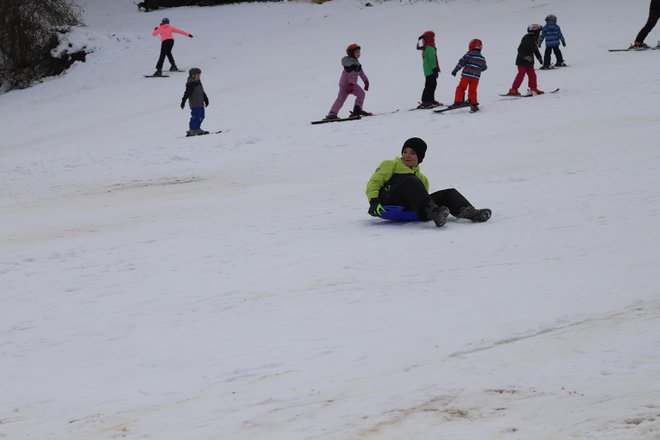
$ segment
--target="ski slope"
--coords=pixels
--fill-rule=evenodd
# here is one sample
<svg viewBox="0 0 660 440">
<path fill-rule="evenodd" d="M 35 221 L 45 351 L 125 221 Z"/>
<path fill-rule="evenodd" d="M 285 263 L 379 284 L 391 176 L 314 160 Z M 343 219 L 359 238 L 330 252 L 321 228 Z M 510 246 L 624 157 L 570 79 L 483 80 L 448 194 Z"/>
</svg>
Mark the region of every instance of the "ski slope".
<svg viewBox="0 0 660 440">
<path fill-rule="evenodd" d="M 611 53 L 607 49 L 627 47 L 646 20 L 649 1 L 525 0 L 370 1 L 334 0 L 318 5 L 303 1 L 178 8 L 140 14 L 132 1 L 81 0 L 86 25 L 68 37 L 73 47 L 85 45 L 94 52 L 63 75 L 0 97 L 0 384 L 0 439 L 196 439 L 554 440 L 559 439 L 660 440 L 660 180 L 659 51 Z M 365 183 L 380 161 L 398 156 L 404 140 L 417 135 L 430 145 L 422 166 L 434 190 L 455 187 L 477 206 L 494 210 L 487 224 L 450 220 L 441 230 L 428 223 L 391 224 L 368 216 Z M 473 37 L 482 39 L 488 66 L 479 86 L 480 113 L 413 111 L 425 83 L 416 40 L 425 30 L 435 30 L 441 67 L 436 99 L 450 104 L 458 80 L 449 74 Z M 567 41 L 565 70 L 537 71 L 540 89 L 561 91 L 529 99 L 502 98 L 514 79 L 516 48 L 528 25 L 555 13 Z M 187 74 L 175 72 L 167 79 L 144 79 L 154 71 L 160 42 L 150 34 L 163 16 L 195 38 L 176 38 L 173 54 L 180 68 L 200 67 L 210 104 L 202 128 L 229 132 L 185 139 L 189 112 L 179 108 Z M 336 95 L 344 48 L 354 41 L 362 46 L 361 62 L 371 82 L 364 109 L 375 112 L 401 111 L 338 124 L 310 125 L 327 113 Z M 646 43 L 660 39 L 656 28 Z M 350 97 L 339 115 L 348 115 Z"/>
</svg>

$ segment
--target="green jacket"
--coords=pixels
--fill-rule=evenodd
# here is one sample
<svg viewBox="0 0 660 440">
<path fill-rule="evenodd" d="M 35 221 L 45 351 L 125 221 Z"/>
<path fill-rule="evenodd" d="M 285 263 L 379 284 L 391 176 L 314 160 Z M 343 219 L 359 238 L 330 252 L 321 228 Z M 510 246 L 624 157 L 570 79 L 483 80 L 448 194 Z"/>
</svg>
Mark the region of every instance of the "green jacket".
<svg viewBox="0 0 660 440">
<path fill-rule="evenodd" d="M 427 76 L 432 75 L 435 68 L 439 72 L 440 70 L 437 61 L 437 49 L 432 46 L 425 46 L 423 52 L 423 67 L 424 75 Z"/>
<path fill-rule="evenodd" d="M 429 183 L 427 178 L 420 170 L 419 166 L 411 168 L 404 164 L 401 157 L 397 156 L 394 160 L 384 160 L 379 166 L 368 181 L 366 189 L 366 195 L 368 200 L 379 197 L 380 190 L 391 182 L 396 180 L 398 176 L 412 174 L 418 177 L 424 185 L 427 191 L 429 190 Z"/>
</svg>

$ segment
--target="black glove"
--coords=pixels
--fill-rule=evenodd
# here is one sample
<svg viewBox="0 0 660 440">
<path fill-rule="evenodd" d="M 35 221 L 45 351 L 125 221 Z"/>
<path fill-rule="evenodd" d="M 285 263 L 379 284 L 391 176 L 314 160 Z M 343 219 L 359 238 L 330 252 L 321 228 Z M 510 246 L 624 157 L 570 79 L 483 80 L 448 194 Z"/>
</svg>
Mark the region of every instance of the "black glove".
<svg viewBox="0 0 660 440">
<path fill-rule="evenodd" d="M 454 69 L 451 73 L 451 75 L 455 77 L 457 73 L 456 69 L 455 71 Z"/>
<path fill-rule="evenodd" d="M 380 213 L 384 211 L 384 209 L 380 203 L 378 198 L 371 198 L 369 202 L 370 206 L 368 211 L 369 215 L 376 217 L 380 217 Z"/>
<path fill-rule="evenodd" d="M 185 105 L 185 101 L 187 100 L 183 99 L 182 100 L 180 105 L 181 109 L 184 109 Z"/>
<path fill-rule="evenodd" d="M 188 38 L 193 38 L 193 35 L 191 34 L 187 35 L 190 37 Z"/>
<path fill-rule="evenodd" d="M 204 100 L 205 107 L 208 107 L 209 103 L 208 96 L 207 98 L 205 95 Z"/>
<path fill-rule="evenodd" d="M 566 47 L 566 43 L 562 43 L 562 46 L 565 47 Z"/>
<path fill-rule="evenodd" d="M 157 30 L 158 28 L 159 27 L 155 27 L 154 30 Z"/>
</svg>

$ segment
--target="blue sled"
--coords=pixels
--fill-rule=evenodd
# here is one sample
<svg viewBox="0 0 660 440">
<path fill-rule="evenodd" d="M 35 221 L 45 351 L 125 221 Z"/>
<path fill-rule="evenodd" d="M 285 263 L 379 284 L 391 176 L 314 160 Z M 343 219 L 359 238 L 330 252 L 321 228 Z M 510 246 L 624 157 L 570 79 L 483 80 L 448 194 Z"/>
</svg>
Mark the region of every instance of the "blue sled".
<svg viewBox="0 0 660 440">
<path fill-rule="evenodd" d="M 381 205 L 386 210 L 380 213 L 380 218 L 393 221 L 420 221 L 419 217 L 416 212 L 407 210 L 404 206 L 394 205 Z"/>
</svg>

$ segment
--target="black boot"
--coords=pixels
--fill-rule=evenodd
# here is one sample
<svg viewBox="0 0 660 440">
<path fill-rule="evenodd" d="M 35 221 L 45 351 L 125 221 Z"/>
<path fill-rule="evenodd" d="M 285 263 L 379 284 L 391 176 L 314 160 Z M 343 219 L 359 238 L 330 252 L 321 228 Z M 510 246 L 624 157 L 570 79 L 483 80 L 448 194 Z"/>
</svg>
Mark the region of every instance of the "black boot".
<svg viewBox="0 0 660 440">
<path fill-rule="evenodd" d="M 424 210 L 426 215 L 429 220 L 433 220 L 437 227 L 442 227 L 446 222 L 447 217 L 449 214 L 449 209 L 444 206 L 437 206 L 434 202 L 430 201 Z"/>
<path fill-rule="evenodd" d="M 355 105 L 352 112 L 349 114 L 353 117 L 362 116 L 371 116 L 372 114 L 373 113 L 366 112 L 359 106 Z"/>
<path fill-rule="evenodd" d="M 471 220 L 473 222 L 485 222 L 490 218 L 492 213 L 490 209 L 477 209 L 470 205 L 461 210 L 461 211 L 457 216 L 457 218 L 462 218 Z"/>
</svg>

